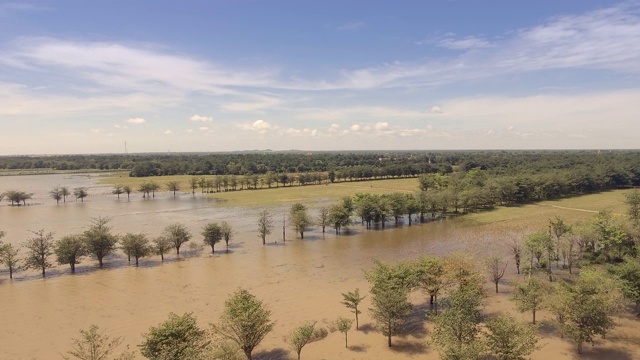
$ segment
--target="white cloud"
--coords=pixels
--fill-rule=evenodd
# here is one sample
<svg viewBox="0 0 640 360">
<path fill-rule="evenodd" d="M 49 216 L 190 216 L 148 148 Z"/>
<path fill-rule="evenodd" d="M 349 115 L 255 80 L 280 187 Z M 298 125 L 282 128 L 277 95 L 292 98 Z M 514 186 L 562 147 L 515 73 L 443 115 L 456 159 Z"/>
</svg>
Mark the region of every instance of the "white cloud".
<svg viewBox="0 0 640 360">
<path fill-rule="evenodd" d="M 198 130 L 203 131 L 207 131 L 210 129 L 207 127 L 199 127 Z"/>
<path fill-rule="evenodd" d="M 490 41 L 483 37 L 470 35 L 465 37 L 456 37 L 456 34 L 452 33 L 448 33 L 443 36 L 438 36 L 422 41 L 415 42 L 419 45 L 429 44 L 453 50 L 467 50 L 488 48 L 494 46 Z"/>
<path fill-rule="evenodd" d="M 352 21 L 354 22 L 350 22 L 339 25 L 335 27 L 336 30 L 345 31 L 345 30 L 349 31 L 358 30 L 362 29 L 366 27 L 366 23 L 365 23 L 361 21 Z"/>
<path fill-rule="evenodd" d="M 92 133 L 99 133 L 103 132 L 103 129 L 98 128 L 95 128 L 90 130 Z"/>
<path fill-rule="evenodd" d="M 353 132 L 357 132 L 361 130 L 362 126 L 359 124 L 354 124 L 349 127 L 349 130 Z"/>
<path fill-rule="evenodd" d="M 281 104 L 283 102 L 279 99 L 274 97 L 262 96 L 258 96 L 255 101 L 245 102 L 234 102 L 222 105 L 221 107 L 223 110 L 235 112 L 254 112 L 272 108 Z"/>
<path fill-rule="evenodd" d="M 190 121 L 195 122 L 210 122 L 214 119 L 210 116 L 203 116 L 195 114 L 189 118 Z"/>
<path fill-rule="evenodd" d="M 433 106 L 429 111 L 429 113 L 434 114 L 439 114 L 443 113 L 443 111 L 441 107 L 437 106 Z"/>
<path fill-rule="evenodd" d="M 126 121 L 129 123 L 134 124 L 142 124 L 146 122 L 144 118 L 130 118 Z"/>
<path fill-rule="evenodd" d="M 166 130 L 162 133 L 166 135 L 171 135 L 172 133 L 172 131 L 170 130 Z"/>
<path fill-rule="evenodd" d="M 240 123 L 239 128 L 246 130 L 255 131 L 262 134 L 269 130 L 272 130 L 277 128 L 278 127 L 272 125 L 269 123 L 265 121 L 260 119 L 250 124 L 241 124 Z"/>
<path fill-rule="evenodd" d="M 379 122 L 374 125 L 374 129 L 377 131 L 383 131 L 389 128 L 389 126 L 388 122 Z"/>
</svg>

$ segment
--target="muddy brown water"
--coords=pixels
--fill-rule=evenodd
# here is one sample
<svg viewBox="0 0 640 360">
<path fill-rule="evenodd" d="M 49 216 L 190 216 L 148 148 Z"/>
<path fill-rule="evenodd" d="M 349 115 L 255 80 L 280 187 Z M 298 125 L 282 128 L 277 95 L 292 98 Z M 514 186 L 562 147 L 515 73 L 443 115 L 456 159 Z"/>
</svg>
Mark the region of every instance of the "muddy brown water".
<svg viewBox="0 0 640 360">
<path fill-rule="evenodd" d="M 228 221 L 235 230 L 228 253 L 223 244 L 217 244 L 215 255 L 207 247 L 198 255 L 185 243 L 180 259 L 171 253 L 162 264 L 157 256 L 143 259 L 139 268 L 131 267 L 122 253 L 115 254 L 106 259 L 104 269 L 98 270 L 95 261 L 85 258 L 77 268 L 78 274 L 70 275 L 67 266 L 55 266 L 48 270 L 49 277 L 42 279 L 36 271 L 19 272 L 15 281 L 9 281 L 5 271 L 0 274 L 0 300 L 4 307 L 0 314 L 0 359 L 59 359 L 63 353 L 71 348 L 71 339 L 78 336 L 78 330 L 96 324 L 113 336 L 123 336 L 125 343 L 135 350 L 148 328 L 164 321 L 169 313 L 194 312 L 203 328 L 218 319 L 225 299 L 240 286 L 260 297 L 272 312 L 275 328 L 255 351 L 257 359 L 294 359 L 282 337 L 304 321 L 316 321 L 324 327 L 339 316 L 352 316 L 340 303 L 341 293 L 358 288 L 367 295 L 368 285 L 362 272 L 371 266 L 372 258 L 390 261 L 414 258 L 427 253 L 441 255 L 456 251 L 482 254 L 497 247 L 500 239 L 488 229 L 472 228 L 451 220 L 394 228 L 366 230 L 357 225 L 341 236 L 335 236 L 330 228 L 324 236 L 318 228 L 305 233 L 305 240 L 299 240 L 289 228 L 286 233 L 287 242 L 282 242 L 282 218 L 287 206 L 272 206 L 275 227 L 265 247 L 257 236 L 256 220 L 259 208 L 219 207 L 215 200 L 182 192 L 176 199 L 169 192 L 159 192 L 152 201 L 133 194 L 130 200 L 110 194 L 110 188 L 97 184 L 93 175 L 0 176 L 0 190 L 17 189 L 34 193 L 33 206 L 10 207 L 3 201 L 0 205 L 0 228 L 7 233 L 3 241 L 18 244 L 30 236 L 29 230 L 43 229 L 54 232 L 56 238 L 85 230 L 92 217 L 109 216 L 115 233 L 144 232 L 152 237 L 160 234 L 164 226 L 176 222 L 186 225 L 194 235 L 191 242 L 202 244 L 200 230 L 207 222 Z M 429 328 L 422 320 L 424 296 L 417 294 L 412 297 L 416 309 L 404 335 L 394 338 L 394 348 L 387 348 L 385 338 L 373 329 L 373 323 L 367 312 L 368 298 L 364 302 L 360 322 L 362 330 L 349 332 L 349 349 L 345 348 L 343 334 L 333 333 L 325 340 L 307 345 L 302 352 L 302 359 L 402 359 L 406 358 L 437 359 L 437 353 L 426 345 Z M 71 197 L 57 205 L 46 193 L 58 184 L 73 187 L 88 186 L 90 195 L 82 204 Z M 549 336 L 534 359 L 572 358 L 571 344 Z M 632 359 L 640 347 L 627 341 L 625 346 L 609 345 L 609 351 L 618 351 L 622 359 Z M 511 307 L 507 294 L 502 294 L 487 309 Z M 623 335 L 638 341 L 637 332 L 621 331 Z M 320 204 L 308 204 L 313 214 Z"/>
</svg>

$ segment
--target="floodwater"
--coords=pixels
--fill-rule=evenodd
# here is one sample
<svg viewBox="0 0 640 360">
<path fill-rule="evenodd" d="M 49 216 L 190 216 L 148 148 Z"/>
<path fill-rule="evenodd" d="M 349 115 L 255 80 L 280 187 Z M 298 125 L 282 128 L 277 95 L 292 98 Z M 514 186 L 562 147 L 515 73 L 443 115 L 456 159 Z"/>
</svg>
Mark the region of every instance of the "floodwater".
<svg viewBox="0 0 640 360">
<path fill-rule="evenodd" d="M 468 228 L 455 221 L 445 221 L 381 230 L 366 230 L 357 225 L 341 236 L 335 236 L 330 228 L 324 236 L 318 228 L 306 233 L 303 242 L 290 229 L 286 230 L 286 242 L 282 242 L 282 220 L 287 205 L 272 206 L 275 226 L 264 247 L 256 231 L 257 214 L 262 209 L 218 206 L 216 202 L 198 194 L 182 193 L 176 198 L 169 192 L 159 192 L 154 199 L 144 199 L 136 192 L 128 202 L 126 195 L 119 198 L 110 194 L 110 188 L 96 184 L 96 176 L 78 175 L 31 176 L 0 177 L 0 191 L 16 189 L 34 193 L 33 206 L 10 207 L 3 201 L 0 205 L 0 228 L 6 232 L 5 242 L 19 244 L 30 236 L 29 230 L 53 231 L 56 238 L 86 230 L 92 217 L 110 216 L 114 233 L 145 232 L 151 237 L 158 235 L 166 225 L 177 222 L 186 225 L 193 234 L 192 243 L 202 244 L 201 228 L 208 222 L 228 221 L 235 230 L 229 251 L 225 251 L 224 243 L 217 245 L 215 255 L 206 246 L 200 255 L 184 244 L 179 258 L 170 254 L 162 264 L 157 256 L 143 259 L 139 268 L 131 267 L 122 253 L 114 254 L 105 260 L 105 268 L 99 271 L 95 261 L 85 258 L 77 268 L 78 274 L 70 276 L 68 266 L 54 266 L 43 280 L 36 271 L 19 272 L 15 280 L 9 282 L 7 272 L 0 273 L 0 300 L 4 307 L 0 314 L 0 359 L 57 359 L 71 347 L 71 339 L 77 336 L 79 330 L 95 324 L 113 336 L 123 336 L 126 343 L 135 351 L 147 330 L 165 320 L 169 313 L 193 312 L 202 327 L 217 321 L 226 298 L 241 286 L 262 299 L 277 324 L 255 352 L 257 359 L 294 359 L 294 353 L 289 351 L 283 337 L 301 323 L 312 320 L 325 327 L 338 317 L 352 316 L 341 304 L 341 293 L 359 288 L 366 295 L 368 287 L 362 271 L 371 267 L 372 258 L 391 261 L 413 258 L 426 254 L 442 255 L 454 251 L 464 251 L 476 254 L 496 249 L 500 240 L 487 229 Z M 417 306 L 407 334 L 394 338 L 394 347 L 389 349 L 383 336 L 374 330 L 368 311 L 368 298 L 364 301 L 360 318 L 361 331 L 349 331 L 349 349 L 345 349 L 343 334 L 333 332 L 327 339 L 307 345 L 302 352 L 302 359 L 437 359 L 437 353 L 425 345 L 429 328 L 423 324 L 420 304 L 426 299 L 420 294 L 411 298 Z M 89 187 L 89 196 L 83 204 L 71 198 L 57 206 L 46 194 L 56 185 Z M 571 344 L 550 337 L 537 358 L 571 358 Z M 505 293 L 488 307 L 499 309 L 511 306 Z M 637 344 L 619 353 L 625 355 L 638 349 Z M 320 204 L 307 204 L 314 214 Z"/>
</svg>

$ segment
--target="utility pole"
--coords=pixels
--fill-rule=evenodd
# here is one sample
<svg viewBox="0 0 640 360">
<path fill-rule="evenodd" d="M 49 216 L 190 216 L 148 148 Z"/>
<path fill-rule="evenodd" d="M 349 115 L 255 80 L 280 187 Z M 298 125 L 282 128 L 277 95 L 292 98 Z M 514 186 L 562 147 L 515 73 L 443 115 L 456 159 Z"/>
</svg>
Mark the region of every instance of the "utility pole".
<svg viewBox="0 0 640 360">
<path fill-rule="evenodd" d="M 286 242 L 285 231 L 286 216 L 283 212 L 283 242 Z"/>
</svg>

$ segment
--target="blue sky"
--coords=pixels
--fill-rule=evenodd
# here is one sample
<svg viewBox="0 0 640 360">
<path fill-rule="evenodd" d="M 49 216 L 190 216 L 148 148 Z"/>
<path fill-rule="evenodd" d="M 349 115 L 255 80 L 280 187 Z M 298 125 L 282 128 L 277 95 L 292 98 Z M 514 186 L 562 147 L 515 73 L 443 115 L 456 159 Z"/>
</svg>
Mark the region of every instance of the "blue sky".
<svg viewBox="0 0 640 360">
<path fill-rule="evenodd" d="M 123 153 L 125 140 L 130 152 L 167 151 L 225 151 L 258 149 L 351 150 L 382 149 L 516 149 L 639 148 L 640 125 L 640 1 L 621 2 L 577 0 L 555 1 L 277 1 L 63 1 L 0 2 L 0 121 L 4 135 L 0 145 L 0 155 L 56 153 Z"/>
</svg>

